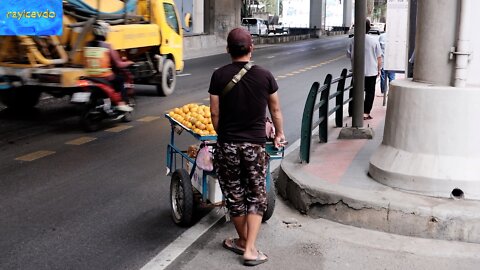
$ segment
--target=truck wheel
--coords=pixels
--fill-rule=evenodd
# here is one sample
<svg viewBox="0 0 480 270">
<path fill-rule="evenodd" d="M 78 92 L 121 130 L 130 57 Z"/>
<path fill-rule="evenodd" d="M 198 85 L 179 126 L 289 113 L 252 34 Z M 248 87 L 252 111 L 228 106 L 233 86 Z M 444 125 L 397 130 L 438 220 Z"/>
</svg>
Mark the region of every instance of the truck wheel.
<svg viewBox="0 0 480 270">
<path fill-rule="evenodd" d="M 170 197 L 172 216 L 173 221 L 178 225 L 186 227 L 191 225 L 193 214 L 194 203 L 194 199 L 191 181 L 189 175 L 185 169 L 177 169 L 172 175 L 171 179 L 170 190 Z"/>
<path fill-rule="evenodd" d="M 157 91 L 158 95 L 163 96 L 167 96 L 173 93 L 176 83 L 176 73 L 175 66 L 174 62 L 170 59 L 166 59 L 163 64 L 162 72 L 161 73 L 160 82 L 157 86 Z"/>
<path fill-rule="evenodd" d="M 21 87 L 9 89 L 10 90 L 2 90 L 2 94 L 0 96 L 2 103 L 6 106 L 12 109 L 28 109 L 33 107 L 38 104 L 41 93 L 39 89 L 32 87 L 21 86 Z"/>
<path fill-rule="evenodd" d="M 262 219 L 262 223 L 267 221 L 272 217 L 274 210 L 275 206 L 276 198 L 275 186 L 273 180 L 269 171 L 267 173 L 267 181 L 270 181 L 270 188 L 267 192 L 267 208 L 263 215 Z"/>
</svg>

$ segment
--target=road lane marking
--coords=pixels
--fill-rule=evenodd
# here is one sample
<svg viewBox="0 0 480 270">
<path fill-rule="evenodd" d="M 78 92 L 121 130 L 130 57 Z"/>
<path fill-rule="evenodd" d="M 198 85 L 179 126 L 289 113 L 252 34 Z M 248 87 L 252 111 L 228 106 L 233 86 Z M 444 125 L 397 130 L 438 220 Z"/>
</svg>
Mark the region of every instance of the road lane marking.
<svg viewBox="0 0 480 270">
<path fill-rule="evenodd" d="M 172 242 L 145 265 L 140 270 L 162 270 L 166 268 L 179 256 L 200 237 L 205 233 L 219 221 L 224 215 L 223 211 L 217 211 L 217 209 L 213 209 L 195 225 L 184 232 L 174 241 Z"/>
<path fill-rule="evenodd" d="M 15 158 L 15 160 L 24 161 L 33 161 L 56 153 L 57 152 L 52 151 L 42 150 L 40 151 L 38 151 Z"/>
<path fill-rule="evenodd" d="M 276 57 L 275 56 L 268 56 L 267 59 L 271 59 Z"/>
<path fill-rule="evenodd" d="M 193 75 L 189 73 L 184 73 L 176 75 L 178 77 L 183 77 Z"/>
<path fill-rule="evenodd" d="M 71 145 L 80 145 L 85 144 L 92 141 L 98 139 L 94 137 L 81 137 L 67 142 L 64 144 Z"/>
<path fill-rule="evenodd" d="M 205 101 L 210 101 L 210 98 L 204 98 L 206 99 L 202 99 Z"/>
<path fill-rule="evenodd" d="M 131 128 L 134 126 L 122 125 L 121 125 L 108 129 L 104 130 L 108 132 L 113 132 L 117 133 Z"/>
<path fill-rule="evenodd" d="M 275 79 L 277 80 L 281 79 L 286 78 L 289 76 L 293 76 L 300 73 L 308 71 L 312 69 L 317 68 L 330 63 L 341 59 L 345 57 L 346 56 L 342 55 L 341 56 L 328 60 L 318 64 L 303 68 L 296 71 L 293 71 L 284 75 L 277 76 Z"/>
<path fill-rule="evenodd" d="M 143 122 L 150 122 L 156 120 L 160 118 L 159 116 L 148 116 L 144 117 L 140 119 L 139 119 L 136 121 Z"/>
</svg>

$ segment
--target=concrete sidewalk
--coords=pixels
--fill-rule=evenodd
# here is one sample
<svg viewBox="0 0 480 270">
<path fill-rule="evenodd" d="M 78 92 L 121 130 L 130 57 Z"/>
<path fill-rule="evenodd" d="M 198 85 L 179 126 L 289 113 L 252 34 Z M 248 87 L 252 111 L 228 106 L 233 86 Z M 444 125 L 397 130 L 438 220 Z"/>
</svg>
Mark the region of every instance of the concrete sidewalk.
<svg viewBox="0 0 480 270">
<path fill-rule="evenodd" d="M 324 219 L 316 219 L 303 215 L 279 199 L 276 206 L 274 214 L 270 220 L 263 224 L 257 242 L 257 247 L 269 256 L 269 261 L 253 268 L 265 270 L 282 270 L 286 269 L 305 270 L 340 270 L 347 269 L 358 270 L 362 269 L 375 270 L 396 269 L 400 270 L 425 269 L 445 270 L 458 269 L 477 269 L 480 264 L 480 245 L 468 243 L 409 237 L 353 227 L 344 225 Z M 174 270 L 195 270 L 199 269 L 218 270 L 228 269 L 233 270 L 252 269 L 242 265 L 242 256 L 223 248 L 221 243 L 226 237 L 235 236 L 233 224 L 223 219 L 184 252 L 165 269 Z M 294 222 L 288 225 L 284 222 Z"/>
</svg>

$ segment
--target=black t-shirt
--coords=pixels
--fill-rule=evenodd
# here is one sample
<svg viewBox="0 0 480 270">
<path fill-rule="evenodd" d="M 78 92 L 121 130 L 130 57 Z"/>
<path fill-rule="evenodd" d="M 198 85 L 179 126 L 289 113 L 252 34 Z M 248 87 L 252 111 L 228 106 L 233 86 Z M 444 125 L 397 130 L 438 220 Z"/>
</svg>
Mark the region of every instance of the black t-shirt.
<svg viewBox="0 0 480 270">
<path fill-rule="evenodd" d="M 220 96 L 220 106 L 218 134 L 218 141 L 223 142 L 239 142 L 262 143 L 266 143 L 265 122 L 266 110 L 268 103 L 269 95 L 274 93 L 278 90 L 278 86 L 271 72 L 261 67 L 254 65 L 231 90 L 223 98 L 221 95 L 225 87 L 247 62 L 234 62 L 216 70 L 212 75 L 209 90 L 210 94 Z"/>
</svg>

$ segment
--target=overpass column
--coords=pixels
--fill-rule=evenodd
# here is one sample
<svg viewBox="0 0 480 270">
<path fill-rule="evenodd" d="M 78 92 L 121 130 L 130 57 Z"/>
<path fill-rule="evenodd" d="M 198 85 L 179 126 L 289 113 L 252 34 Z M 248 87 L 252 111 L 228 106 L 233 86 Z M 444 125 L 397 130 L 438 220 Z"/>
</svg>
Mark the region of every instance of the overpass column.
<svg viewBox="0 0 480 270">
<path fill-rule="evenodd" d="M 480 37 L 475 36 L 468 26 L 480 24 L 480 18 L 473 13 L 480 8 L 480 1 L 418 0 L 414 72 L 414 79 L 393 80 L 389 94 L 383 141 L 370 160 L 369 174 L 377 181 L 392 187 L 430 196 L 480 199 L 480 127 L 478 123 L 480 118 L 480 59 L 468 56 L 471 50 L 480 48 Z M 464 83 L 455 88 L 455 73 Z M 462 29 L 459 24 L 468 27 Z"/>
<path fill-rule="evenodd" d="M 317 29 L 324 30 L 325 26 L 324 24 L 325 20 L 325 8 L 326 0 L 310 0 L 310 28 L 312 28 L 316 27 Z"/>
<path fill-rule="evenodd" d="M 343 27 L 351 27 L 352 25 L 352 18 L 353 4 L 352 6 L 353 1 L 351 0 L 343 0 Z"/>
</svg>

